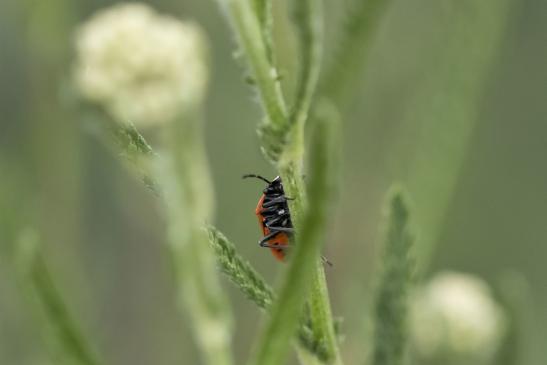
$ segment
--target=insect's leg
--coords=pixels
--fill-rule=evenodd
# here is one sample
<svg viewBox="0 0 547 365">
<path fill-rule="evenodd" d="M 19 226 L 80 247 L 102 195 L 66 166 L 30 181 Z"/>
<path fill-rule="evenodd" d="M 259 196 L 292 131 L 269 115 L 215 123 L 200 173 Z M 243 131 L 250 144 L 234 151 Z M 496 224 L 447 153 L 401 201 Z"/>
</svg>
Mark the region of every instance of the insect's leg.
<svg viewBox="0 0 547 365">
<path fill-rule="evenodd" d="M 270 240 L 276 236 L 280 233 L 282 233 L 279 231 L 276 231 L 272 232 L 263 237 L 259 242 L 259 245 L 262 247 L 269 247 L 267 246 L 263 246 Z"/>
<path fill-rule="evenodd" d="M 286 198 L 287 197 L 281 196 L 277 197 L 276 197 L 263 204 L 263 208 L 268 208 L 274 205 L 285 202 Z"/>
<path fill-rule="evenodd" d="M 285 222 L 289 220 L 287 219 L 291 216 L 287 213 L 284 213 L 284 214 L 271 217 L 268 217 L 265 221 L 265 225 L 268 227 L 272 226 L 272 225 L 281 221 L 283 226 L 284 225 L 286 224 Z"/>
<path fill-rule="evenodd" d="M 290 233 L 294 233 L 294 228 L 283 227 L 271 226 L 267 224 L 266 223 L 267 228 L 271 230 L 272 231 L 286 232 Z"/>
<path fill-rule="evenodd" d="M 260 247 L 269 248 L 271 248 L 285 250 L 291 246 L 286 245 L 274 244 L 269 244 L 271 243 L 263 242 L 265 243 L 260 243 Z"/>
<path fill-rule="evenodd" d="M 324 263 L 331 267 L 333 267 L 333 263 L 328 260 L 325 256 L 321 256 L 321 258 L 323 262 Z"/>
</svg>

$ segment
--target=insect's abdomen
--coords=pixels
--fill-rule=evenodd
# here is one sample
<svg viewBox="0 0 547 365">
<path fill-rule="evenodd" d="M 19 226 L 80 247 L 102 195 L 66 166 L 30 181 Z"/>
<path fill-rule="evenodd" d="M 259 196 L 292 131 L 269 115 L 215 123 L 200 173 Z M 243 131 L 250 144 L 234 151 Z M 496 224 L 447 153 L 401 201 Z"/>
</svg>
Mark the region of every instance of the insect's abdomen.
<svg viewBox="0 0 547 365">
<path fill-rule="evenodd" d="M 272 245 L 285 246 L 289 244 L 289 238 L 286 233 L 282 232 L 268 242 Z M 271 251 L 275 258 L 280 261 L 284 261 L 285 257 L 285 253 L 284 249 L 280 248 L 270 248 Z"/>
<path fill-rule="evenodd" d="M 263 206 L 265 195 L 263 194 L 259 200 L 255 211 L 264 237 L 270 233 L 270 229 L 267 228 L 264 223 L 264 217 L 262 213 Z M 267 242 L 271 245 L 285 246 L 289 244 L 289 238 L 286 233 L 281 232 Z M 281 248 L 270 248 L 273 255 L 276 259 L 280 261 L 284 261 L 285 255 L 285 251 Z"/>
</svg>

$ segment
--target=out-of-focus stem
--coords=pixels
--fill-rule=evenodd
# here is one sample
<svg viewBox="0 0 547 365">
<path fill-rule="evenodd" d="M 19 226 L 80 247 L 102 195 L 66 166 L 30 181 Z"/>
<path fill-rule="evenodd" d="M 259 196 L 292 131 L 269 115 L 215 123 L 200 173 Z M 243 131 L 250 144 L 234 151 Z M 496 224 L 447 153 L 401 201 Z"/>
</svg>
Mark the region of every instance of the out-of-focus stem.
<svg viewBox="0 0 547 365">
<path fill-rule="evenodd" d="M 165 127 L 163 138 L 167 149 L 157 157 L 158 173 L 164 194 L 168 224 L 168 236 L 180 299 L 185 305 L 189 317 L 193 324 L 195 338 L 202 351 L 206 363 L 213 365 L 232 365 L 231 344 L 231 321 L 226 300 L 217 275 L 213 253 L 208 241 L 207 233 L 201 228 L 211 218 L 212 208 L 212 191 L 202 137 L 200 121 L 192 115 Z"/>
</svg>

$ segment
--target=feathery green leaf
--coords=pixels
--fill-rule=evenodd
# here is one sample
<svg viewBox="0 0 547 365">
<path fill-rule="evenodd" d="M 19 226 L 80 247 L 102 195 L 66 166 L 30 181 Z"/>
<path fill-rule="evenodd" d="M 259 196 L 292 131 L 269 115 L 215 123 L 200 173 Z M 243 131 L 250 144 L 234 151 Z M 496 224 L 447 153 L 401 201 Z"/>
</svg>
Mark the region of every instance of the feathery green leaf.
<svg viewBox="0 0 547 365">
<path fill-rule="evenodd" d="M 396 188 L 391 191 L 389 195 L 387 223 L 380 276 L 374 299 L 374 343 L 372 365 L 398 365 L 402 364 L 407 335 L 406 326 L 409 289 L 412 281 L 412 269 L 411 248 L 413 244 L 413 238 L 409 230 L 409 214 L 407 202 L 403 192 Z"/>
</svg>

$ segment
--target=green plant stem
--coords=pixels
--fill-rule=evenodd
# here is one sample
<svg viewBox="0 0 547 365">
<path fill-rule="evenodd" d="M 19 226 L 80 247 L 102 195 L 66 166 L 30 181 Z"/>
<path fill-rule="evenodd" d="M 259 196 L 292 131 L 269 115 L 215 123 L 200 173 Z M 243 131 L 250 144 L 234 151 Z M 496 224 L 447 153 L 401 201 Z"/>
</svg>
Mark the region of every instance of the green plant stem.
<svg viewBox="0 0 547 365">
<path fill-rule="evenodd" d="M 268 46 L 264 41 L 261 24 L 251 2 L 246 0 L 218 0 L 226 9 L 235 32 L 241 46 L 246 54 L 252 77 L 257 88 L 261 103 L 266 115 L 264 122 L 259 130 L 259 134 L 262 140 L 262 149 L 267 158 L 273 162 L 277 162 L 283 149 L 290 124 L 286 103 L 282 92 L 278 70 L 269 58 Z"/>
<path fill-rule="evenodd" d="M 318 261 L 315 268 L 315 273 L 312 281 L 309 301 L 311 324 L 314 333 L 314 337 L 319 340 L 319 345 L 325 348 L 327 355 L 327 359 L 332 360 L 332 363 L 341 364 L 342 362 L 339 352 L 330 305 L 328 292 L 323 263 Z M 319 129 L 318 133 L 328 132 L 330 137 L 324 137 L 328 144 L 327 149 L 330 154 L 326 159 L 330 159 L 332 165 L 329 172 L 326 183 L 334 185 L 334 178 L 337 174 L 336 163 L 331 161 L 337 161 L 337 151 L 339 116 L 338 112 L 334 106 L 325 100 L 318 101 L 317 113 L 314 117 L 323 129 Z M 312 156 L 316 154 L 317 146 L 311 152 Z M 330 190 L 335 190 L 332 186 Z"/>
<path fill-rule="evenodd" d="M 29 293 L 39 305 L 46 324 L 51 333 L 47 338 L 51 344 L 55 343 L 60 349 L 52 351 L 55 355 L 60 355 L 71 364 L 86 365 L 97 365 L 101 364 L 95 352 L 81 331 L 79 326 L 71 315 L 57 287 L 44 258 L 37 235 L 31 231 L 27 231 L 22 234 L 17 246 L 17 263 L 21 273 L 23 287 L 29 288 Z"/>
<path fill-rule="evenodd" d="M 291 124 L 301 125 L 296 128 L 302 128 L 307 119 L 310 106 L 319 77 L 323 48 L 323 17 L 321 0 L 300 0 L 293 3 L 293 23 L 295 24 L 299 38 L 301 63 L 295 101 L 291 115 Z"/>
<path fill-rule="evenodd" d="M 293 3 L 293 21 L 299 34 L 301 60 L 299 80 L 297 87 L 296 99 L 291 116 L 292 130 L 288 136 L 289 140 L 280 162 L 280 170 L 287 196 L 295 197 L 291 205 L 291 215 L 294 224 L 297 228 L 301 226 L 301 214 L 304 209 L 305 199 L 303 192 L 302 169 L 302 164 L 304 149 L 304 125 L 308 117 L 308 113 L 319 76 L 322 52 L 323 34 L 323 18 L 321 0 L 303 0 Z M 312 278 L 308 305 L 312 334 L 317 342 L 317 346 L 325 349 L 325 358 L 326 362 L 339 358 L 333 326 L 327 287 L 322 263 L 318 261 Z M 333 122 L 326 119 L 326 123 Z"/>
<path fill-rule="evenodd" d="M 281 128 L 286 128 L 287 124 L 287 108 L 282 93 L 277 70 L 272 65 L 268 59 L 266 46 L 261 36 L 262 32 L 261 26 L 250 1 L 234 0 L 219 0 L 221 4 L 226 6 L 235 30 L 248 58 L 249 64 L 258 89 L 263 107 L 266 112 L 270 122 Z"/>
<path fill-rule="evenodd" d="M 260 25 L 261 29 L 261 34 L 266 50 L 266 54 L 268 59 L 271 64 L 274 64 L 273 43 L 272 30 L 273 26 L 272 11 L 272 0 L 252 0 L 255 13 Z"/>
<path fill-rule="evenodd" d="M 231 323 L 226 299 L 217 276 L 213 253 L 209 245 L 207 233 L 200 227 L 212 217 L 212 191 L 202 137 L 200 121 L 192 115 L 183 120 L 170 124 L 164 131 L 164 140 L 167 150 L 157 158 L 158 171 L 165 199 L 168 222 L 168 237 L 178 285 L 180 298 L 186 305 L 186 309 L 193 324 L 195 337 L 207 363 L 211 365 L 232 365 L 231 346 Z"/>
<path fill-rule="evenodd" d="M 319 123 L 313 139 L 312 157 L 310 171 L 310 180 L 308 193 L 310 198 L 309 207 L 302 216 L 296 244 L 290 256 L 290 260 L 282 281 L 279 298 L 272 307 L 271 314 L 261 335 L 251 364 L 270 365 L 279 365 L 285 360 L 290 340 L 298 325 L 298 320 L 304 305 L 310 282 L 314 275 L 314 268 L 317 263 L 322 243 L 328 207 L 332 191 L 332 171 L 333 165 L 331 160 L 332 150 L 332 125 L 328 123 Z M 331 319 L 325 318 L 325 322 Z"/>
<path fill-rule="evenodd" d="M 348 92 L 359 78 L 373 36 L 385 12 L 392 0 L 355 0 L 347 13 L 344 23 L 340 28 L 341 29 L 335 50 L 331 56 L 324 73 L 320 81 L 319 94 L 335 103 L 340 108 L 344 107 L 344 102 L 347 102 Z"/>
<path fill-rule="evenodd" d="M 314 339 L 319 339 L 319 346 L 325 348 L 327 363 L 341 364 L 341 360 L 338 348 L 337 340 L 332 319 L 332 314 L 330 306 L 328 290 L 325 275 L 323 261 L 317 261 L 310 291 L 309 300 L 310 315 L 313 334 Z"/>
<path fill-rule="evenodd" d="M 407 203 L 402 191 L 397 188 L 391 191 L 389 195 L 387 225 L 386 229 L 381 272 L 374 302 L 374 346 L 372 356 L 372 365 L 398 365 L 403 363 L 403 358 L 406 341 L 406 323 L 408 308 L 408 294 L 412 279 L 412 260 L 410 252 L 413 242 L 413 238 L 409 230 L 409 215 Z"/>
</svg>

